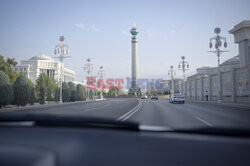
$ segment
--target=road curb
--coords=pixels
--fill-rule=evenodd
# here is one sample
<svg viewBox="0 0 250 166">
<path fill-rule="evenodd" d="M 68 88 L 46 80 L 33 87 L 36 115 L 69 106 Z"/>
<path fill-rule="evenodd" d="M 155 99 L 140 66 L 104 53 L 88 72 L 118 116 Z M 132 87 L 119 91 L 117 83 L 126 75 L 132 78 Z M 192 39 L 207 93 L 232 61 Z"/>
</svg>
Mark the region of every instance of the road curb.
<svg viewBox="0 0 250 166">
<path fill-rule="evenodd" d="M 57 106 L 66 105 L 76 104 L 83 103 L 89 103 L 101 101 L 105 101 L 108 99 L 103 98 L 105 99 L 98 99 L 86 101 L 78 101 L 74 102 L 58 103 L 49 103 L 42 105 L 41 105 L 37 103 L 37 105 L 32 105 L 22 106 L 18 107 L 16 106 L 9 108 L 2 108 L 0 109 L 0 113 L 2 113 L 16 111 L 30 110 L 36 108 L 45 108 Z"/>
</svg>

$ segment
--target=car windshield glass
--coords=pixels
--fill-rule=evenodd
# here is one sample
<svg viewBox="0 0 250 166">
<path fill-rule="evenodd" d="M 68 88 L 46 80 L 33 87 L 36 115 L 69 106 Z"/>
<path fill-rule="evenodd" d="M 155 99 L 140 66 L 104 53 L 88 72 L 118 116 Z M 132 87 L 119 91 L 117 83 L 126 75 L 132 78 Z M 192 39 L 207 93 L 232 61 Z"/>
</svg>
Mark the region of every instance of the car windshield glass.
<svg viewBox="0 0 250 166">
<path fill-rule="evenodd" d="M 244 129 L 250 129 L 250 16 L 250 0 L 233 1 L 223 0 L 219 1 L 213 0 L 179 0 L 175 1 L 153 0 L 139 1 L 129 0 L 125 1 L 105 0 L 76 0 L 72 1 L 60 0 L 0 0 L 0 116 L 6 119 L 16 117 L 36 121 L 39 117 L 57 121 L 57 117 L 74 120 L 76 116 L 84 121 L 90 117 L 92 125 L 95 118 L 103 119 L 95 123 L 128 122 L 142 125 L 164 127 L 171 129 L 184 129 L 191 130 L 199 128 Z"/>
</svg>

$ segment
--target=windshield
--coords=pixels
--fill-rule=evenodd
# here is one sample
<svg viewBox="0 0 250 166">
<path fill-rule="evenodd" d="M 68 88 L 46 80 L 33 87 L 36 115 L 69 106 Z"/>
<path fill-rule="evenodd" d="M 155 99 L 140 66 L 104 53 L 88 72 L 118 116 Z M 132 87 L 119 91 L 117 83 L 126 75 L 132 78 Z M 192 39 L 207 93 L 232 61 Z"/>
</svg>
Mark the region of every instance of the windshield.
<svg viewBox="0 0 250 166">
<path fill-rule="evenodd" d="M 89 118 L 95 118 L 109 120 L 103 122 L 131 122 L 147 126 L 165 127 L 169 129 L 185 129 L 190 130 L 200 128 L 242 129 L 250 129 L 250 19 L 249 0 L 234 1 L 226 0 L 218 1 L 212 0 L 168 1 L 158 0 L 134 1 L 93 0 L 89 1 L 35 0 L 0 0 L 0 7 L 0 117 L 31 117 L 55 118 L 76 117 L 84 119 Z"/>
</svg>

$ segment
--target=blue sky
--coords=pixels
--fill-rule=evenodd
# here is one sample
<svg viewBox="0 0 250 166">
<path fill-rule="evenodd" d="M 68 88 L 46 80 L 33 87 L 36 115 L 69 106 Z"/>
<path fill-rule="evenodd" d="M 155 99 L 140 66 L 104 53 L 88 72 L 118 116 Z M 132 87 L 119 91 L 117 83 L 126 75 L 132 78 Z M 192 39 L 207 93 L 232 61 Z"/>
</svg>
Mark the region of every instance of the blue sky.
<svg viewBox="0 0 250 166">
<path fill-rule="evenodd" d="M 138 37 L 139 73 L 139 77 L 160 77 L 167 78 L 167 72 L 171 64 L 177 69 L 181 56 L 186 56 L 191 68 L 188 72 L 193 74 L 197 67 L 206 66 L 217 66 L 217 61 L 216 56 L 206 52 L 209 50 L 208 45 L 210 37 L 214 36 L 213 29 L 218 26 L 222 29 L 222 35 L 226 37 L 228 41 L 228 49 L 230 52 L 222 54 L 221 62 L 238 54 L 238 47 L 233 41 L 233 36 L 227 32 L 235 25 L 243 20 L 250 20 L 250 0 L 223 0 L 219 1 L 211 0 L 207 1 L 203 0 L 170 1 L 150 0 L 132 1 L 126 0 L 122 1 L 96 0 L 87 1 L 37 0 L 0 0 L 0 53 L 6 57 L 15 57 L 18 61 L 28 59 L 34 56 L 43 53 L 53 57 L 54 46 L 59 43 L 58 39 L 60 35 L 64 35 L 66 39 L 65 42 L 69 45 L 71 58 L 65 60 L 65 66 L 77 72 L 77 80 L 80 81 L 84 79 L 86 75 L 83 71 L 83 66 L 86 62 L 86 58 L 91 58 L 95 68 L 95 75 L 102 64 L 106 72 L 107 77 L 125 77 L 131 75 L 131 36 L 129 32 L 133 25 L 134 20 L 139 31 Z M 181 72 L 177 70 L 177 76 L 181 76 Z"/>
</svg>

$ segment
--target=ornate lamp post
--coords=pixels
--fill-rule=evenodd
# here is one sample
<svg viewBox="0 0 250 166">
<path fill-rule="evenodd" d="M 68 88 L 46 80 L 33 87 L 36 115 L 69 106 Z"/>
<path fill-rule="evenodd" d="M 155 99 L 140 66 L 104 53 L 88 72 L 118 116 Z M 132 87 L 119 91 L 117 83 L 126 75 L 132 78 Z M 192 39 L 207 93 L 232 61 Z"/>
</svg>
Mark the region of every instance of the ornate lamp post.
<svg viewBox="0 0 250 166">
<path fill-rule="evenodd" d="M 103 82 L 103 78 L 105 75 L 105 71 L 103 70 L 103 66 L 100 66 L 100 70 L 98 71 L 98 75 Z M 101 89 L 101 93 L 100 96 L 102 100 L 103 98 L 103 91 L 102 93 L 103 89 L 103 85 L 100 86 L 102 86 Z"/>
<path fill-rule="evenodd" d="M 188 70 L 189 66 L 188 62 L 186 61 L 185 60 L 185 56 L 183 56 L 181 57 L 182 61 L 180 61 L 178 67 L 179 65 L 179 70 L 182 70 L 183 74 L 183 86 L 182 85 L 181 88 L 183 87 L 183 91 L 185 93 L 185 71 Z M 186 94 L 183 95 L 185 96 Z"/>
<path fill-rule="evenodd" d="M 210 52 L 217 54 L 218 60 L 218 70 L 219 84 L 218 101 L 221 102 L 222 100 L 222 82 L 220 78 L 221 78 L 220 75 L 221 74 L 220 69 L 220 57 L 221 53 L 227 52 L 229 52 L 224 50 L 220 50 L 220 48 L 222 45 L 222 41 L 224 41 L 224 46 L 226 49 L 227 45 L 226 38 L 222 36 L 219 35 L 221 31 L 222 30 L 218 27 L 217 26 L 214 30 L 214 31 L 216 34 L 217 35 L 211 38 L 210 39 L 209 47 L 212 48 L 213 46 L 212 41 L 215 41 L 215 49 L 217 50 L 211 51 L 207 51 Z"/>
<path fill-rule="evenodd" d="M 89 62 L 91 61 L 89 57 L 87 60 L 87 62 L 84 66 L 84 70 L 87 74 L 88 78 L 90 76 L 92 76 L 93 68 L 93 64 Z M 89 99 L 89 89 L 87 84 L 87 90 L 88 94 L 87 99 Z"/>
<path fill-rule="evenodd" d="M 63 69 L 63 59 L 68 58 L 70 57 L 66 55 L 70 54 L 69 53 L 69 50 L 68 45 L 67 45 L 62 42 L 66 39 L 65 38 L 66 37 L 62 36 L 59 37 L 60 43 L 55 46 L 54 54 L 56 55 L 59 54 L 59 56 L 54 58 L 59 58 L 60 62 L 61 62 L 60 75 L 60 94 L 59 103 L 62 103 L 62 81 L 64 80 L 62 80 L 64 76 Z"/>
<path fill-rule="evenodd" d="M 168 71 L 168 75 L 170 75 L 171 79 L 172 87 L 171 85 L 172 93 L 174 93 L 174 75 L 176 75 L 176 73 L 174 69 L 173 71 L 173 66 L 170 66 L 170 70 Z"/>
<path fill-rule="evenodd" d="M 210 39 L 209 47 L 212 48 L 213 46 L 212 42 L 215 41 L 215 49 L 217 50 L 212 51 L 208 51 L 216 54 L 217 54 L 218 60 L 218 68 L 219 70 L 220 61 L 220 57 L 221 53 L 227 52 L 228 51 L 224 51 L 220 50 L 220 48 L 222 45 L 222 41 L 224 41 L 224 46 L 226 49 L 227 45 L 226 38 L 219 35 L 219 34 L 221 31 L 222 30 L 218 27 L 217 26 L 214 30 L 214 31 L 216 34 L 217 35 L 211 38 Z"/>
</svg>

